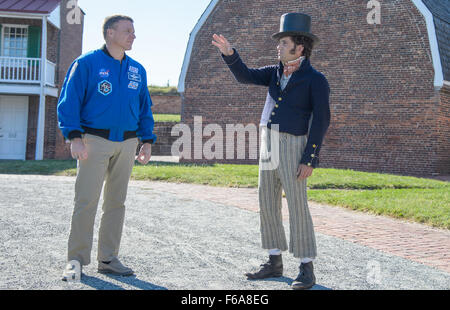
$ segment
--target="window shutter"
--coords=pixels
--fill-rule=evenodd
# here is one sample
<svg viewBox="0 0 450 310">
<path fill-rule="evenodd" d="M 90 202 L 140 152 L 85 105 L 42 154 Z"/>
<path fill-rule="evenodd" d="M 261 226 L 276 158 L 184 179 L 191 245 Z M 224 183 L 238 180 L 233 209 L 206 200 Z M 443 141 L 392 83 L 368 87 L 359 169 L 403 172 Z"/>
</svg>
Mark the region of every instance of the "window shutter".
<svg viewBox="0 0 450 310">
<path fill-rule="evenodd" d="M 33 26 L 29 26 L 28 31 L 28 40 L 27 53 L 27 57 L 34 58 L 39 58 L 40 56 L 40 50 L 41 32 L 41 28 L 39 27 Z"/>
<path fill-rule="evenodd" d="M 3 54 L 2 48 L 1 45 L 3 36 L 2 29 L 2 24 L 0 24 L 0 56 L 4 55 Z"/>
</svg>

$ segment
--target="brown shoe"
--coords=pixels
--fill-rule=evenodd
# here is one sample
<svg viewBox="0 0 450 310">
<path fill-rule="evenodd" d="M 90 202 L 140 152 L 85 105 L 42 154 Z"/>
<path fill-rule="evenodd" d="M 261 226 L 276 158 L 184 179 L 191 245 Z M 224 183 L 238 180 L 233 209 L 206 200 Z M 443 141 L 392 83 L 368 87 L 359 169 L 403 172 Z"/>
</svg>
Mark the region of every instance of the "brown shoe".
<svg viewBox="0 0 450 310">
<path fill-rule="evenodd" d="M 300 266 L 300 272 L 296 279 L 294 281 L 291 286 L 293 290 L 299 290 L 308 289 L 314 286 L 316 282 L 316 279 L 314 273 L 313 262 L 308 262 L 310 263 L 302 263 Z"/>
<path fill-rule="evenodd" d="M 267 263 L 260 265 L 261 267 L 259 271 L 254 273 L 247 273 L 245 274 L 248 278 L 253 280 L 257 279 L 261 279 L 277 277 L 281 277 L 283 273 L 283 269 L 282 256 L 280 255 L 271 255 L 269 256 L 269 260 Z"/>
<path fill-rule="evenodd" d="M 116 258 L 115 257 L 112 261 L 107 264 L 103 262 L 99 262 L 98 267 L 98 272 L 100 273 L 107 274 L 111 274 L 123 276 L 130 276 L 134 274 L 133 270 L 132 269 L 125 266 Z"/>
</svg>

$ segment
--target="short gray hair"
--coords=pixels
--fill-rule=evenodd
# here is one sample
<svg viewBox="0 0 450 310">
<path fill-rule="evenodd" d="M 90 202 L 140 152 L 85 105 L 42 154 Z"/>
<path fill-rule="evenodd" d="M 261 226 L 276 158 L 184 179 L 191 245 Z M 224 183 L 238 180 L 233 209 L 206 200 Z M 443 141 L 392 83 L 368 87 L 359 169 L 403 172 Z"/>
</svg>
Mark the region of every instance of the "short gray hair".
<svg viewBox="0 0 450 310">
<path fill-rule="evenodd" d="M 107 34 L 107 30 L 113 28 L 114 28 L 115 24 L 120 21 L 123 20 L 127 20 L 133 23 L 134 23 L 133 19 L 130 17 L 123 15 L 112 15 L 114 16 L 109 16 L 105 18 L 103 25 L 103 35 L 106 40 Z"/>
</svg>

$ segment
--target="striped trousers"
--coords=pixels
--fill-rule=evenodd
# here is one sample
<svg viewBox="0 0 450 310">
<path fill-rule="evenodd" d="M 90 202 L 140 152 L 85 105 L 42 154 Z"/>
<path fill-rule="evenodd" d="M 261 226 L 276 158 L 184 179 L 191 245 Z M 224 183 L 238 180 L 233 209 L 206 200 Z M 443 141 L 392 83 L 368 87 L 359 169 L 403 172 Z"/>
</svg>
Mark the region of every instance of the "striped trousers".
<svg viewBox="0 0 450 310">
<path fill-rule="evenodd" d="M 288 249 L 282 218 L 282 188 L 285 191 L 288 205 L 290 230 L 289 251 L 297 258 L 315 258 L 317 254 L 314 228 L 307 201 L 306 180 L 298 180 L 296 175 L 302 155 L 307 143 L 307 136 L 296 136 L 286 133 L 275 131 L 262 126 L 261 131 L 260 158 L 258 188 L 260 211 L 260 223 L 262 248 L 267 249 L 277 248 L 283 251 Z M 271 158 L 278 157 L 274 165 L 269 170 L 265 164 L 270 153 Z"/>
</svg>

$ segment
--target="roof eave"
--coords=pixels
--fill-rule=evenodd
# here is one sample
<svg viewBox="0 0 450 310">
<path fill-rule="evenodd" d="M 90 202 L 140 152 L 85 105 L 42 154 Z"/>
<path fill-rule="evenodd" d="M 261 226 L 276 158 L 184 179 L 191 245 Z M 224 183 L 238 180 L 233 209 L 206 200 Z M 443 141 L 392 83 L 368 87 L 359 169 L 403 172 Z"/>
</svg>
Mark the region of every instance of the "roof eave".
<svg viewBox="0 0 450 310">
<path fill-rule="evenodd" d="M 212 0 L 204 12 L 199 19 L 191 33 L 189 39 L 184 58 L 180 75 L 178 85 L 178 89 L 177 89 L 179 93 L 184 93 L 185 89 L 185 81 L 187 72 L 189 65 L 193 47 L 198 31 L 200 30 L 205 22 L 220 0 Z"/>
<path fill-rule="evenodd" d="M 437 91 L 442 88 L 444 80 L 443 75 L 443 71 L 436 33 L 433 16 L 432 14 L 425 4 L 420 0 L 411 0 L 425 19 L 432 57 L 432 61 L 435 74 L 434 77 L 434 86 Z"/>
<path fill-rule="evenodd" d="M 19 18 L 33 18 L 40 19 L 45 16 L 49 16 L 51 14 L 49 13 L 37 13 L 27 12 L 9 11 L 3 10 L 1 11 L 0 12 L 0 17 Z"/>
</svg>

